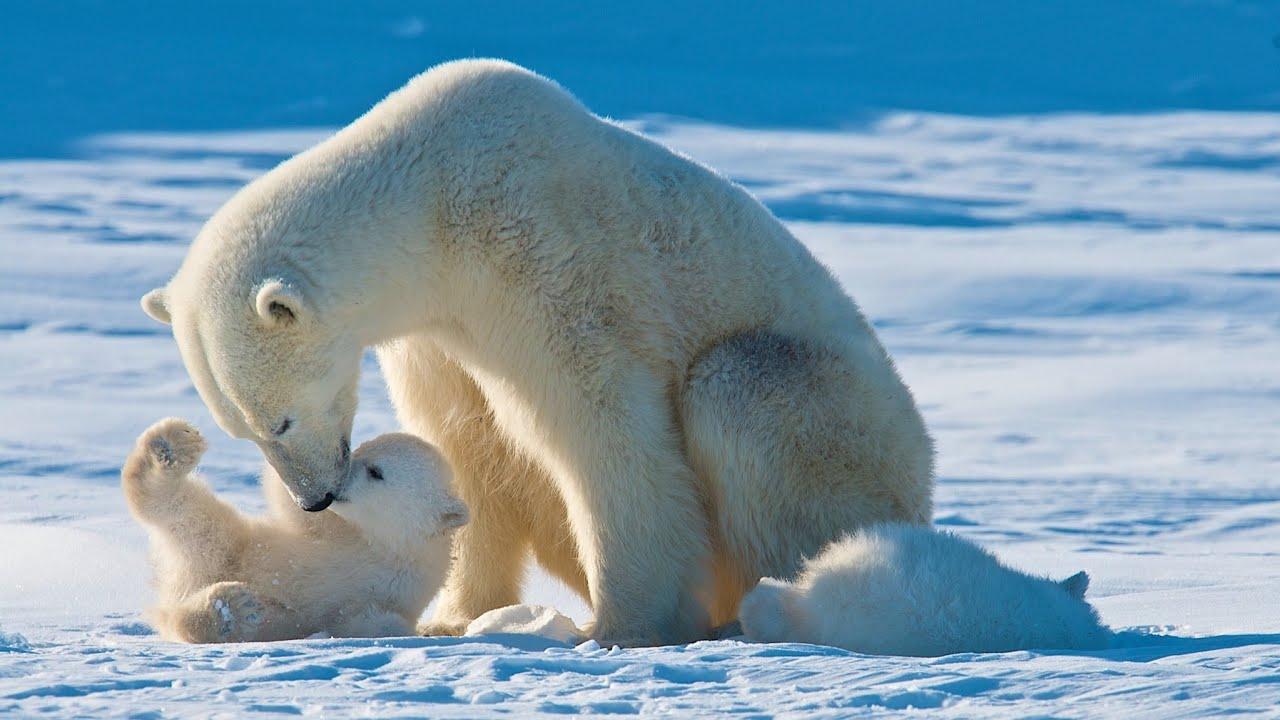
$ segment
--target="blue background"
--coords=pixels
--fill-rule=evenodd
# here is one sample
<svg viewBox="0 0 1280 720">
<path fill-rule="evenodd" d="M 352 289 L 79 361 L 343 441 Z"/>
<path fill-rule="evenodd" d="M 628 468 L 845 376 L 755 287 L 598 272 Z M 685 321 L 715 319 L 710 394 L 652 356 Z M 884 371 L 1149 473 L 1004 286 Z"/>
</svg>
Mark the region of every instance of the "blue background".
<svg viewBox="0 0 1280 720">
<path fill-rule="evenodd" d="M 135 0 L 0 3 L 0 156 L 37 156 L 64 153 L 73 139 L 106 131 L 343 125 L 413 75 L 440 61 L 465 56 L 502 56 L 554 77 L 601 114 L 623 117 L 661 113 L 746 125 L 827 126 L 858 123 L 870 113 L 889 108 L 980 114 L 1197 109 L 1280 109 L 1280 1 L 1205 0 L 1040 2 L 1012 0 L 933 2 L 716 2 L 658 4 L 541 2 L 409 2 L 405 0 L 160 3 Z"/>
</svg>

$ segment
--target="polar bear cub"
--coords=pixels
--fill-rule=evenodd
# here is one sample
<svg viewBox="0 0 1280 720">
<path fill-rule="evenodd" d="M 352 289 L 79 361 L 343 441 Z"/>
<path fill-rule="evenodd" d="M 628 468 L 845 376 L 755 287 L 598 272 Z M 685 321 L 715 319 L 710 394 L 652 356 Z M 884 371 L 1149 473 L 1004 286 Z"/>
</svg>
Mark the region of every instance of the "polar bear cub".
<svg viewBox="0 0 1280 720">
<path fill-rule="evenodd" d="M 143 432 L 122 471 L 123 490 L 131 512 L 149 531 L 155 563 L 159 602 L 147 615 L 164 638 L 189 642 L 232 642 L 298 639 L 323 631 L 337 636 L 370 637 L 413 634 L 417 619 L 443 582 L 450 560 L 452 531 L 467 522 L 467 508 L 449 491 L 450 467 L 434 448 L 411 434 L 386 434 L 364 444 L 353 454 L 351 474 L 343 494 L 325 513 L 304 513 L 286 498 L 282 483 L 269 468 L 262 480 L 272 511 L 263 518 L 249 518 L 221 500 L 192 473 L 207 445 L 195 427 L 179 419 L 166 419 Z"/>
<path fill-rule="evenodd" d="M 890 523 L 873 526 L 835 541 L 806 563 L 794 583 L 765 578 L 744 599 L 739 610 L 743 632 L 749 639 L 766 642 L 803 642 L 835 646 L 857 652 L 886 655 L 937 656 L 961 652 L 1000 652 L 1032 648 L 1094 649 L 1106 647 L 1111 633 L 1101 626 L 1096 611 L 1083 599 L 1090 579 L 1083 571 L 1058 583 L 1009 569 L 984 549 L 951 534 L 916 525 Z"/>
</svg>

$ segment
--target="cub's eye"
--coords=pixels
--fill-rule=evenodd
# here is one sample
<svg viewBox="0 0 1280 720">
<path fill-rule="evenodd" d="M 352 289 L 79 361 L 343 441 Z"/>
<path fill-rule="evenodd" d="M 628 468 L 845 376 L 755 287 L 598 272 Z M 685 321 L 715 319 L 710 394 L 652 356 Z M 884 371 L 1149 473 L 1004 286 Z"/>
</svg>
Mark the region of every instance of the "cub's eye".
<svg viewBox="0 0 1280 720">
<path fill-rule="evenodd" d="M 370 479 L 378 481 L 385 480 L 381 469 L 376 466 L 368 466 L 367 473 Z"/>
<path fill-rule="evenodd" d="M 287 432 L 291 426 L 292 422 L 290 418 L 284 418 L 276 428 L 271 431 L 274 436 L 280 436 Z"/>
</svg>

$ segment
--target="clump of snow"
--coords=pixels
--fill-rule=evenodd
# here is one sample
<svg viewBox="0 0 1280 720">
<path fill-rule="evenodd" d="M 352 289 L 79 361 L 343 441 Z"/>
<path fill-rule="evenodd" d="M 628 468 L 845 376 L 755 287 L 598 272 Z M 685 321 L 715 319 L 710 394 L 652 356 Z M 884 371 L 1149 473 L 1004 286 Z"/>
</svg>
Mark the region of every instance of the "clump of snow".
<svg viewBox="0 0 1280 720">
<path fill-rule="evenodd" d="M 30 650 L 30 645 L 26 638 L 20 634 L 0 631 L 0 653 L 7 652 L 26 652 Z"/>
<path fill-rule="evenodd" d="M 473 620 L 465 630 L 464 636 L 477 636 L 501 634 L 519 634 L 536 636 L 567 644 L 581 643 L 586 636 L 573 620 L 554 609 L 546 606 L 518 604 L 492 610 Z"/>
</svg>

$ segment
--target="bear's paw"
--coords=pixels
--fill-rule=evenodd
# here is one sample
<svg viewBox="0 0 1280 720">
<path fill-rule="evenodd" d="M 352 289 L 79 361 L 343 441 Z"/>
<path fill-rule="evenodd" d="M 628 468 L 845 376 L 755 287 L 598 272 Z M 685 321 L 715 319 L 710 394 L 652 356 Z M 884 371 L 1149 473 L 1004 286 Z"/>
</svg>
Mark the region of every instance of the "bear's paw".
<svg viewBox="0 0 1280 720">
<path fill-rule="evenodd" d="M 264 615 L 264 606 L 253 591 L 241 582 L 224 582 L 214 586 L 209 595 L 207 611 L 212 615 L 212 625 L 220 642 L 243 642 L 255 639 Z"/>
<path fill-rule="evenodd" d="M 170 418 L 158 422 L 150 427 L 143 435 L 140 442 L 157 465 L 178 474 L 185 474 L 193 471 L 208 444 L 198 430 L 192 424 L 180 419 Z"/>
</svg>

